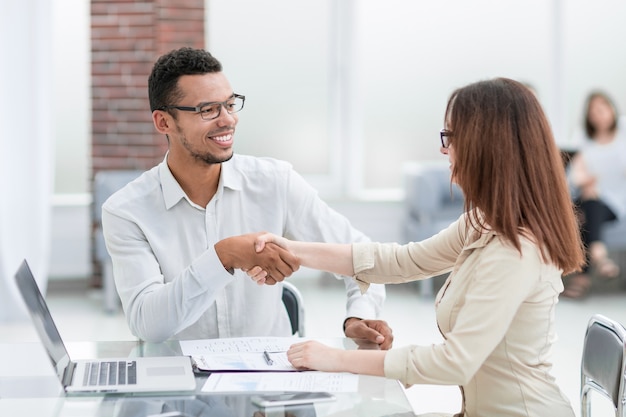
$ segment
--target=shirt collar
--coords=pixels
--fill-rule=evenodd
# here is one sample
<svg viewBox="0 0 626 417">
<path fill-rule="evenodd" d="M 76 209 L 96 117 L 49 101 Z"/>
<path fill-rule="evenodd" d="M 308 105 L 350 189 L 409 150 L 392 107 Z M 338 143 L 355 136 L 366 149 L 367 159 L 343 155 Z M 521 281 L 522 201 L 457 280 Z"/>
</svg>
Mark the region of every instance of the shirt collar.
<svg viewBox="0 0 626 417">
<path fill-rule="evenodd" d="M 236 168 L 238 159 L 237 155 L 233 155 L 233 156 L 230 160 L 223 163 L 222 164 L 220 183 L 218 187 L 218 193 L 220 189 L 227 188 L 235 190 L 242 190 L 245 179 L 241 170 Z"/>
<path fill-rule="evenodd" d="M 183 190 L 171 172 L 167 164 L 167 153 L 164 159 L 159 165 L 159 177 L 166 208 L 168 210 L 175 205 L 186 196 Z"/>
<path fill-rule="evenodd" d="M 184 191 L 171 172 L 167 164 L 167 153 L 164 159 L 159 165 L 159 174 L 165 205 L 167 210 L 176 205 L 182 199 L 187 197 Z M 241 190 L 243 185 L 244 179 L 243 174 L 235 169 L 235 164 L 233 160 L 237 157 L 233 156 L 229 161 L 222 163 L 220 180 L 218 186 L 217 194 L 221 194 L 223 188 L 227 188 L 235 190 Z"/>
</svg>

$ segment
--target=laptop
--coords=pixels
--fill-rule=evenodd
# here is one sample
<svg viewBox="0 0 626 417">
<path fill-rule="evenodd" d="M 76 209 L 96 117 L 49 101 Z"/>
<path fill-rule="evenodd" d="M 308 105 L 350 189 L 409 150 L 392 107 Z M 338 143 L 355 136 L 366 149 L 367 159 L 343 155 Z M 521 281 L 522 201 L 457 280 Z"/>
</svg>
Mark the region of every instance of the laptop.
<svg viewBox="0 0 626 417">
<path fill-rule="evenodd" d="M 67 394 L 122 393 L 151 394 L 195 391 L 196 385 L 191 360 L 188 356 L 141 357 L 113 358 L 73 361 L 70 357 L 29 266 L 24 259 L 15 275 L 16 283 L 28 309 L 43 345 Z"/>
</svg>

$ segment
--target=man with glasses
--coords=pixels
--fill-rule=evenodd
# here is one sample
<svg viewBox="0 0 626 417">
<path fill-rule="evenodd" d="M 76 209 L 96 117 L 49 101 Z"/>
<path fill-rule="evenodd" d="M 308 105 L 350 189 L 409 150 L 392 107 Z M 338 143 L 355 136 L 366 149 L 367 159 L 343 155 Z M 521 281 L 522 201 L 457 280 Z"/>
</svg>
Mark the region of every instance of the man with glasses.
<svg viewBox="0 0 626 417">
<path fill-rule="evenodd" d="M 163 161 L 109 198 L 102 207 L 102 223 L 106 245 L 112 259 L 115 282 L 132 333 L 145 341 L 254 336 L 291 336 L 289 319 L 281 301 L 282 285 L 258 286 L 242 271 L 258 265 L 268 269 L 271 283 L 281 281 L 299 267 L 294 256 L 275 245 L 268 254 L 254 252 L 255 232 L 266 231 L 298 240 L 349 243 L 368 239 L 352 227 L 348 220 L 328 207 L 317 195 L 315 190 L 284 161 L 233 154 L 234 136 L 240 110 L 244 107 L 245 96 L 235 93 L 223 72 L 220 62 L 203 49 L 182 48 L 163 55 L 157 60 L 148 81 L 150 105 L 155 128 L 167 138 L 168 150 Z M 344 322 L 345 336 L 372 340 L 385 349 L 391 348 L 393 338 L 391 330 L 384 321 L 377 319 L 385 297 L 384 286 L 373 286 L 364 295 L 350 278 L 344 278 L 347 294 L 347 313 Z"/>
</svg>

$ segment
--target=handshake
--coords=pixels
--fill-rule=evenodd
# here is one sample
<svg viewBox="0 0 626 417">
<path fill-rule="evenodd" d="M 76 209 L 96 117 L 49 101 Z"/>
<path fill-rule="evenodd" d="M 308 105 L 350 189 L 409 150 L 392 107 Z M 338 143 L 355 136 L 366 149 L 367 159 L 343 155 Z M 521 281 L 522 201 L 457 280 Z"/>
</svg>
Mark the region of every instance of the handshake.
<svg viewBox="0 0 626 417">
<path fill-rule="evenodd" d="M 272 285 L 282 281 L 303 266 L 347 276 L 354 276 L 354 270 L 352 256 L 352 244 L 293 241 L 270 233 L 262 232 L 227 238 L 215 244 L 215 249 L 226 270 L 240 269 L 244 271 L 256 282 L 260 285 L 265 284 Z M 376 343 L 380 349 L 390 349 L 393 341 L 392 331 L 385 321 L 376 319 L 366 319 L 350 316 L 344 322 L 344 332 L 346 336 L 355 339 L 361 339 Z"/>
<path fill-rule="evenodd" d="M 288 247 L 288 240 L 270 233 L 260 232 L 226 238 L 216 243 L 215 248 L 217 254 L 225 268 L 230 271 L 240 269 L 246 272 L 255 281 L 260 285 L 265 284 L 272 285 L 282 281 L 300 268 L 300 260 Z"/>
</svg>

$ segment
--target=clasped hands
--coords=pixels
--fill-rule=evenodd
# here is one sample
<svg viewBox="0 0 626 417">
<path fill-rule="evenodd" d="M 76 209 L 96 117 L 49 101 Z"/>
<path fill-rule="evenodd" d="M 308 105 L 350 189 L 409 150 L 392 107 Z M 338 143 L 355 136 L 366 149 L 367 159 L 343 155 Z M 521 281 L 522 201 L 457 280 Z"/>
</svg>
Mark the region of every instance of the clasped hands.
<svg viewBox="0 0 626 417">
<path fill-rule="evenodd" d="M 226 238 L 216 243 L 215 250 L 226 270 L 240 269 L 248 273 L 257 283 L 272 285 L 282 281 L 300 268 L 299 258 L 286 248 L 286 243 L 279 240 L 287 241 L 270 233 L 260 232 Z"/>
<path fill-rule="evenodd" d="M 266 250 L 276 247 L 276 246 L 285 251 L 295 258 L 299 268 L 300 262 L 298 258 L 289 247 L 287 239 L 270 233 L 261 233 L 256 235 L 255 244 L 255 251 L 259 254 L 263 253 Z M 290 275 L 284 275 L 282 279 L 278 279 L 266 269 L 258 265 L 255 266 L 245 271 L 251 279 L 260 285 L 266 284 L 273 285 L 277 282 L 281 281 Z"/>
<path fill-rule="evenodd" d="M 254 281 L 260 285 L 266 284 L 273 285 L 283 280 L 299 269 L 300 261 L 297 255 L 293 253 L 288 239 L 269 233 L 261 232 L 224 239 L 216 244 L 216 251 L 227 269 L 237 268 L 246 272 Z M 393 340 L 392 330 L 384 320 L 364 320 L 354 317 L 350 317 L 344 321 L 344 332 L 346 336 L 356 340 L 363 340 L 378 345 L 380 349 L 386 350 L 391 348 Z M 300 367 L 308 364 L 299 364 Z"/>
</svg>

